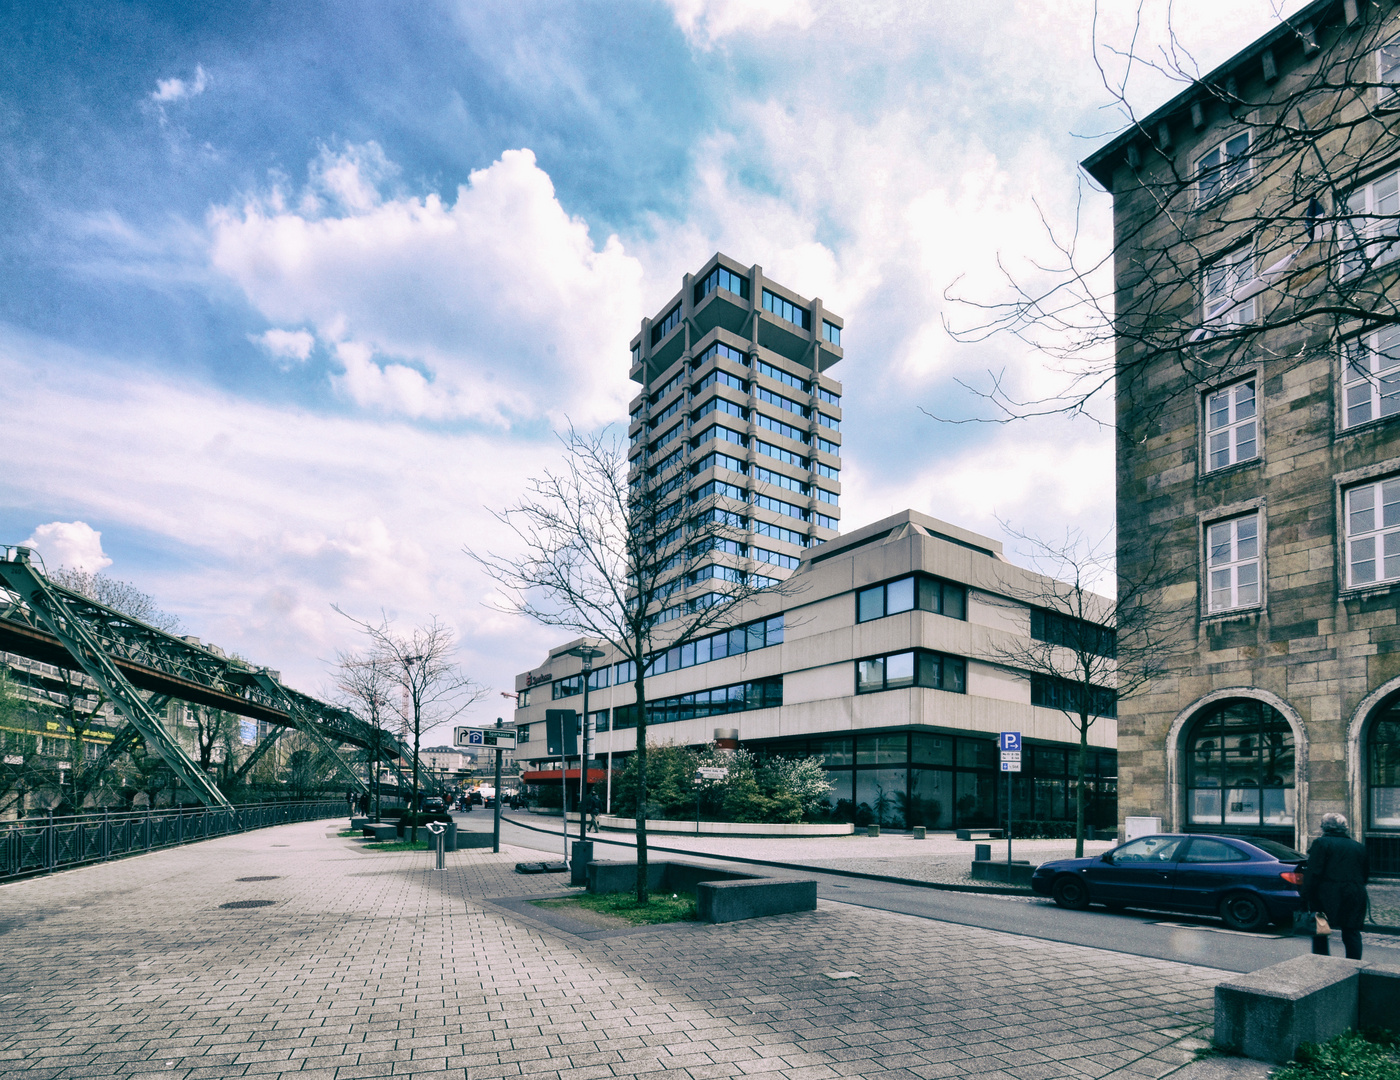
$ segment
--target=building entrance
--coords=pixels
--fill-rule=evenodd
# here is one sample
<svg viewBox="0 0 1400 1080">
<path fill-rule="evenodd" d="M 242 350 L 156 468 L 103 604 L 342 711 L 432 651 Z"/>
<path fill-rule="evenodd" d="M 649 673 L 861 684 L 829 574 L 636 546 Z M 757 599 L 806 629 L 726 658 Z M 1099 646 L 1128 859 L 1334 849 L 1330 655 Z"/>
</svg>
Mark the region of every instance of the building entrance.
<svg viewBox="0 0 1400 1080">
<path fill-rule="evenodd" d="M 1252 699 L 1236 699 L 1215 704 L 1203 712 L 1193 724 L 1185 744 L 1186 806 L 1187 831 L 1266 837 L 1293 844 L 1296 819 L 1294 738 L 1287 719 L 1267 703 Z"/>
</svg>

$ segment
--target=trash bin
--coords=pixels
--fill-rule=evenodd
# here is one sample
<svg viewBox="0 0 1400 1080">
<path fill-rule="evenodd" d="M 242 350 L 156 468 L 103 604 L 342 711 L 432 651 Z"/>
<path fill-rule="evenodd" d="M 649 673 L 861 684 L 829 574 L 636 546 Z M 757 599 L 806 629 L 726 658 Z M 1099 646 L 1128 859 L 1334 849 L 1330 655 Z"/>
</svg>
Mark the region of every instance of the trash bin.
<svg viewBox="0 0 1400 1080">
<path fill-rule="evenodd" d="M 588 882 L 587 869 L 589 862 L 593 861 L 593 849 L 594 845 L 592 841 L 573 841 L 571 848 L 570 872 L 570 886 L 586 886 Z"/>
<path fill-rule="evenodd" d="M 990 861 L 991 857 L 991 844 L 975 844 L 975 850 L 974 861 Z"/>
<path fill-rule="evenodd" d="M 458 826 L 454 819 L 444 823 L 446 826 L 446 830 L 444 848 L 445 852 L 455 852 L 457 849 L 457 832 Z"/>
</svg>

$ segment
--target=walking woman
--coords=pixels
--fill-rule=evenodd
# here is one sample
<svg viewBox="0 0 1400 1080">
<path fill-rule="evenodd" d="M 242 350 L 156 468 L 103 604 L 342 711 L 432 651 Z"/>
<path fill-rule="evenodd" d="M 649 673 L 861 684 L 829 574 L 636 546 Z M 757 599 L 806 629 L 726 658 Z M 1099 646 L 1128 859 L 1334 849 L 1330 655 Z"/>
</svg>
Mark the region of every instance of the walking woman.
<svg viewBox="0 0 1400 1080">
<path fill-rule="evenodd" d="M 1368 860 L 1365 846 L 1349 837 L 1346 818 L 1342 814 L 1330 813 L 1323 816 L 1321 823 L 1322 834 L 1310 847 L 1305 869 L 1304 896 L 1311 911 L 1324 913 L 1332 929 L 1340 929 L 1346 958 L 1360 960 L 1362 955 L 1361 931 L 1367 915 L 1368 898 L 1365 886 L 1368 879 Z M 1327 935 L 1314 935 L 1312 951 L 1316 954 L 1329 955 L 1329 939 Z"/>
</svg>

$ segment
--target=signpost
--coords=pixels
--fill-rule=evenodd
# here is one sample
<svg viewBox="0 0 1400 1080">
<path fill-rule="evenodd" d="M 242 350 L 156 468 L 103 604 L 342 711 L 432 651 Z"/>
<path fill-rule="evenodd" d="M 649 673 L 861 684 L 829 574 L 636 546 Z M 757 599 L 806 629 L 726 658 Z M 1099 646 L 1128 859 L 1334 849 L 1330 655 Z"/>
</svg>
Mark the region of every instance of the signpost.
<svg viewBox="0 0 1400 1080">
<path fill-rule="evenodd" d="M 574 710 L 546 710 L 546 753 L 550 756 L 559 755 L 561 763 L 561 825 L 564 863 L 568 865 L 567 787 L 566 776 L 568 758 L 579 754 L 579 714 Z"/>
<path fill-rule="evenodd" d="M 497 718 L 495 728 L 482 728 L 459 726 L 454 729 L 454 745 L 495 750 L 495 779 L 493 845 L 493 852 L 498 853 L 500 844 L 502 751 L 514 750 L 516 745 L 516 732 L 502 730 L 503 718 Z"/>
<path fill-rule="evenodd" d="M 1022 744 L 1020 732 L 1005 731 L 1000 733 L 999 742 L 1001 771 L 1007 775 L 1007 861 L 1008 865 L 1007 882 L 1011 882 L 1012 842 L 1012 774 L 1021 772 Z"/>
<path fill-rule="evenodd" d="M 727 767 L 703 767 L 698 767 L 694 780 L 696 787 L 696 836 L 700 834 L 700 804 L 702 785 L 705 781 L 712 781 L 723 780 L 727 778 L 729 771 Z"/>
</svg>

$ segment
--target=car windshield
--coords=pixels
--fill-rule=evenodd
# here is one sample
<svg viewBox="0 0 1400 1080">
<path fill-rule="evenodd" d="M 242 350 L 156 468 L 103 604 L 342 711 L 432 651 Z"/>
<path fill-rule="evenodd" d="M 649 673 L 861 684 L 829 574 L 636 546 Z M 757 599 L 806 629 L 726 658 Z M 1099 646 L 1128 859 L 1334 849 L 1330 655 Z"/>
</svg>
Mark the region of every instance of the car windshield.
<svg viewBox="0 0 1400 1080">
<path fill-rule="evenodd" d="M 1249 839 L 1249 843 L 1282 862 L 1304 862 L 1305 856 L 1286 846 L 1267 839 Z"/>
<path fill-rule="evenodd" d="M 1172 861 L 1182 842 L 1182 837 L 1164 836 L 1151 836 L 1132 841 L 1112 851 L 1112 860 L 1115 864 L 1147 861 L 1160 862 Z"/>
</svg>

